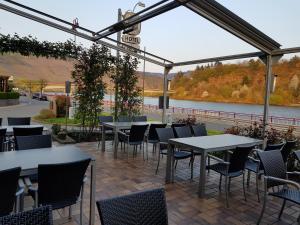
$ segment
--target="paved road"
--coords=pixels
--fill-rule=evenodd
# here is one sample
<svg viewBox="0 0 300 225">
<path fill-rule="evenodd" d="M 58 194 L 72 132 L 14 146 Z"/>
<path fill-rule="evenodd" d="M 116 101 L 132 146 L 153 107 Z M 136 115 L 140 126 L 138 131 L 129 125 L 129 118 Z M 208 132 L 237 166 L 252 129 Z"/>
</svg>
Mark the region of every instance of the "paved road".
<svg viewBox="0 0 300 225">
<path fill-rule="evenodd" d="M 49 107 L 49 102 L 45 101 L 31 100 L 31 101 L 26 97 L 21 97 L 20 99 L 20 103 L 19 105 L 3 107 L 0 107 L 0 118 L 3 118 L 2 125 L 7 125 L 7 117 L 32 117 L 39 114 L 40 110 L 45 108 L 48 109 Z"/>
</svg>

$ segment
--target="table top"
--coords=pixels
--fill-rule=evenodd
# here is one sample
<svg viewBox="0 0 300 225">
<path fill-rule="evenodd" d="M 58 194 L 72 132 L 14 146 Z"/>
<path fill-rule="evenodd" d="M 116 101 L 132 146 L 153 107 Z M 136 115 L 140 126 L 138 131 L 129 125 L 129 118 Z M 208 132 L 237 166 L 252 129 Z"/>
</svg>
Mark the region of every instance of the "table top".
<svg viewBox="0 0 300 225">
<path fill-rule="evenodd" d="M 34 124 L 32 125 L 21 125 L 5 126 L 0 126 L 0 129 L 4 129 L 2 128 L 6 129 L 6 132 L 9 133 L 13 133 L 13 129 L 14 127 L 17 128 L 32 128 L 39 127 L 43 127 L 43 131 L 48 131 L 48 128 L 40 124 Z"/>
<path fill-rule="evenodd" d="M 161 124 L 161 122 L 157 122 L 153 121 L 154 122 L 104 122 L 103 125 L 104 126 L 112 128 L 115 128 L 128 129 L 133 125 L 144 125 L 157 124 Z"/>
<path fill-rule="evenodd" d="M 249 137 L 240 136 L 229 134 L 221 134 L 223 135 L 218 135 L 206 136 L 196 137 L 180 138 L 170 139 L 169 142 L 170 144 L 179 145 L 183 147 L 190 148 L 194 150 L 210 152 L 216 151 L 220 151 L 229 150 L 239 146 L 243 147 L 241 146 L 259 145 L 263 143 L 263 141 L 258 139 L 249 138 Z"/>
<path fill-rule="evenodd" d="M 16 167 L 21 167 L 22 171 L 21 175 L 27 175 L 36 173 L 39 164 L 53 164 L 66 163 L 88 159 L 94 160 L 94 158 L 88 154 L 82 151 L 78 148 L 74 146 L 70 145 L 64 146 L 53 146 L 50 148 L 46 148 L 26 150 L 18 151 L 0 152 L 0 171 Z"/>
</svg>

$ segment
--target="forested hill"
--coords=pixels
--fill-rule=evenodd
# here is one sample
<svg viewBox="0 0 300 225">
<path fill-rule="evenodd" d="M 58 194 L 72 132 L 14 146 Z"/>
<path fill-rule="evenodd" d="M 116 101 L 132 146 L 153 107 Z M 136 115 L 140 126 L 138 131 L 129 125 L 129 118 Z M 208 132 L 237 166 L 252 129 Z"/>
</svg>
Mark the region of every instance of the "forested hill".
<svg viewBox="0 0 300 225">
<path fill-rule="evenodd" d="M 212 66 L 198 67 L 188 75 L 179 72 L 172 81 L 171 86 L 173 93 L 173 97 L 180 99 L 188 99 L 206 101 L 245 103 L 252 103 L 259 104 L 263 103 L 264 95 L 265 73 L 265 66 L 258 60 L 251 60 L 236 64 L 223 64 L 219 63 Z M 283 60 L 273 66 L 273 74 L 278 75 L 275 92 L 271 96 L 271 104 L 278 105 L 296 105 L 300 104 L 300 57 L 294 57 L 289 60 Z"/>
</svg>

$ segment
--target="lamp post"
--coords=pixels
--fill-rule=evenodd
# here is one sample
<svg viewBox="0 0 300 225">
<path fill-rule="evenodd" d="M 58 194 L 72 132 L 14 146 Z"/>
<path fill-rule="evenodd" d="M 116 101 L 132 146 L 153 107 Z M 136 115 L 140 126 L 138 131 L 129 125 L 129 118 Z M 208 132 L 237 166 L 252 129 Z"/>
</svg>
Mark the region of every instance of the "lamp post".
<svg viewBox="0 0 300 225">
<path fill-rule="evenodd" d="M 145 3 L 144 3 L 140 1 L 136 3 L 132 11 L 133 12 L 134 12 L 136 7 L 139 6 L 143 8 L 145 7 Z"/>
</svg>

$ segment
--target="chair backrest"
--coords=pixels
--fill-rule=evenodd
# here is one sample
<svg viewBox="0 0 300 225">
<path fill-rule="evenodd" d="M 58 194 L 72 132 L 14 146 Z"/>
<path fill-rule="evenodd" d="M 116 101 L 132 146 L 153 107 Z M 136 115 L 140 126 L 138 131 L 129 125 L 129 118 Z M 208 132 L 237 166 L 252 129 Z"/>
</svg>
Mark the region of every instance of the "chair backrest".
<svg viewBox="0 0 300 225">
<path fill-rule="evenodd" d="M 207 132 L 205 124 L 196 124 L 198 125 L 193 125 L 191 126 L 193 133 L 194 136 L 207 136 Z"/>
<path fill-rule="evenodd" d="M 281 142 L 283 143 L 275 144 L 267 144 L 265 151 L 276 150 L 282 150 L 282 149 L 286 143 L 287 142 Z"/>
<path fill-rule="evenodd" d="M 27 211 L 5 216 L 4 217 L 0 217 L 0 225 L 53 225 L 53 219 L 51 206 L 44 206 L 37 208 Z"/>
<path fill-rule="evenodd" d="M 118 116 L 118 122 L 131 122 L 132 121 L 130 117 L 128 116 L 124 116 L 120 115 L 122 116 Z"/>
<path fill-rule="evenodd" d="M 249 153 L 256 147 L 254 146 L 248 146 L 246 147 L 237 147 L 233 152 L 233 153 L 230 158 L 229 172 L 236 172 L 244 170 L 246 161 L 247 161 Z"/>
<path fill-rule="evenodd" d="M 192 134 L 191 130 L 189 126 L 183 126 L 181 127 L 174 127 L 175 132 L 175 136 L 178 138 L 192 137 Z"/>
<path fill-rule="evenodd" d="M 134 116 L 133 118 L 133 122 L 147 122 L 147 116 Z"/>
<path fill-rule="evenodd" d="M 296 150 L 298 151 L 294 151 L 293 153 L 296 157 L 296 158 L 300 163 L 300 150 Z"/>
<path fill-rule="evenodd" d="M 148 127 L 148 124 L 144 125 L 132 125 L 130 131 L 129 138 L 129 142 L 142 142 L 144 140 L 144 136 L 146 131 Z"/>
<path fill-rule="evenodd" d="M 15 168 L 9 169 L 8 170 L 0 171 L 0 179 L 1 183 L 0 188 L 0 216 L 4 216 L 7 215 L 13 211 L 13 209 L 16 197 L 15 195 L 17 190 L 18 185 L 18 181 L 20 174 L 21 170 L 20 166 Z"/>
<path fill-rule="evenodd" d="M 158 140 L 161 142 L 168 142 L 169 139 L 175 138 L 174 133 L 172 128 L 156 128 L 156 131 L 158 136 Z"/>
<path fill-rule="evenodd" d="M 6 138 L 5 134 L 6 136 L 6 128 L 2 129 L 0 129 L 0 152 L 3 152 L 4 150 L 4 143 Z"/>
<path fill-rule="evenodd" d="M 22 150 L 33 149 L 44 148 L 48 148 L 52 147 L 52 140 L 51 135 L 34 135 L 32 136 L 16 136 L 16 146 L 15 150 Z"/>
<path fill-rule="evenodd" d="M 80 193 L 85 173 L 90 162 L 90 158 L 86 160 L 78 161 L 69 163 L 55 164 L 46 164 L 38 166 L 38 185 L 39 183 L 38 192 L 38 204 L 45 205 L 51 205 L 53 209 L 57 209 L 72 205 L 76 203 Z"/>
<path fill-rule="evenodd" d="M 145 191 L 141 192 L 99 201 L 97 202 L 97 206 L 101 222 L 102 225 L 114 225 L 118 224 L 127 225 L 168 225 L 168 219 L 165 195 L 164 189 L 155 189 L 153 190 Z"/>
<path fill-rule="evenodd" d="M 269 151 L 264 151 L 258 152 L 258 155 L 262 165 L 263 166 L 265 175 L 267 176 L 278 177 L 276 178 L 286 179 L 286 167 L 282 157 L 281 151 L 277 150 L 271 150 Z M 267 188 L 268 187 L 269 188 L 275 186 L 282 185 L 282 183 L 281 183 L 273 181 L 272 182 L 268 182 Z"/>
<path fill-rule="evenodd" d="M 290 154 L 295 147 L 298 140 L 297 139 L 290 141 L 286 141 L 286 143 L 283 147 L 281 151 L 284 162 L 286 163 Z"/>
<path fill-rule="evenodd" d="M 102 124 L 104 122 L 113 122 L 113 116 L 99 116 L 98 119 L 100 124 Z"/>
<path fill-rule="evenodd" d="M 42 135 L 43 131 L 43 126 L 39 127 L 27 127 L 29 128 L 21 127 L 13 127 L 14 136 L 16 137 L 17 136 L 27 136 L 38 135 Z"/>
<path fill-rule="evenodd" d="M 157 140 L 158 142 L 158 136 L 156 130 L 156 128 L 165 128 L 167 124 L 151 124 L 149 130 L 148 136 L 148 140 Z"/>
<path fill-rule="evenodd" d="M 8 117 L 7 120 L 8 120 L 8 124 L 9 126 L 18 125 L 30 125 L 31 119 L 30 117 Z"/>
</svg>

